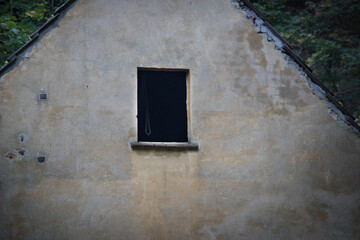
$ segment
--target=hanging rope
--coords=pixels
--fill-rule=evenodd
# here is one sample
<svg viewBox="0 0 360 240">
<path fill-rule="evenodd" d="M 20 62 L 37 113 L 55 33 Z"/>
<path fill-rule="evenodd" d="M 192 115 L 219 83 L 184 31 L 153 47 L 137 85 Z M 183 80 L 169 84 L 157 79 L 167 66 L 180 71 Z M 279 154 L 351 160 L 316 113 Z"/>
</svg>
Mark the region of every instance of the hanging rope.
<svg viewBox="0 0 360 240">
<path fill-rule="evenodd" d="M 144 82 L 145 96 L 145 134 L 148 136 L 150 136 L 152 132 L 151 131 L 150 119 L 149 106 L 147 90 L 146 80 L 146 78 Z"/>
</svg>

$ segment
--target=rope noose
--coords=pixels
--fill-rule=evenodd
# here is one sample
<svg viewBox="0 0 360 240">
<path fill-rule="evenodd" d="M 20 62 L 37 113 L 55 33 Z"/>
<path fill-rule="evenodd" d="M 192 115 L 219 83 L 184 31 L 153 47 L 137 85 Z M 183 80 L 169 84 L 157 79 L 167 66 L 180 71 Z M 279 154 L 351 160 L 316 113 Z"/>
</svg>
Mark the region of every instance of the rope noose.
<svg viewBox="0 0 360 240">
<path fill-rule="evenodd" d="M 145 134 L 148 136 L 150 136 L 152 132 L 151 131 L 150 119 L 149 106 L 147 90 L 146 80 L 146 78 L 144 82 L 145 94 Z"/>
</svg>

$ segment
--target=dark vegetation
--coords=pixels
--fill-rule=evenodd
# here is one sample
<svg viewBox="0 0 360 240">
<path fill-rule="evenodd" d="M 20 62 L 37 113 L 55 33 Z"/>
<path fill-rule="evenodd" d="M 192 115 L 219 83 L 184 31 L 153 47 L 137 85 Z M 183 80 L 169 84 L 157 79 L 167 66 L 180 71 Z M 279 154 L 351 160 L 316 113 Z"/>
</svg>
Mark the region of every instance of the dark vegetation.
<svg viewBox="0 0 360 240">
<path fill-rule="evenodd" d="M 34 32 L 50 18 L 51 18 L 53 12 L 67 0 L 0 0 L 0 67 L 6 63 L 6 59 L 14 52 L 29 40 L 29 36 Z"/>
<path fill-rule="evenodd" d="M 313 0 L 309 1 L 297 0 L 253 0 L 254 3 L 269 20 L 274 28 L 288 41 L 295 51 L 313 70 L 315 74 L 335 95 L 340 104 L 344 106 L 355 116 L 358 124 L 360 123 L 360 0 Z"/>
<path fill-rule="evenodd" d="M 271 23 L 290 44 L 298 55 L 311 67 L 318 78 L 334 93 L 340 104 L 344 105 L 357 119 L 358 124 L 360 120 L 360 16 L 360 0 L 313 0 L 309 1 L 297 0 L 253 0 L 254 4 L 264 13 Z M 4 65 L 8 57 L 20 47 L 29 40 L 29 36 L 52 16 L 54 10 L 67 0 L 0 0 L 0 66 Z"/>
</svg>

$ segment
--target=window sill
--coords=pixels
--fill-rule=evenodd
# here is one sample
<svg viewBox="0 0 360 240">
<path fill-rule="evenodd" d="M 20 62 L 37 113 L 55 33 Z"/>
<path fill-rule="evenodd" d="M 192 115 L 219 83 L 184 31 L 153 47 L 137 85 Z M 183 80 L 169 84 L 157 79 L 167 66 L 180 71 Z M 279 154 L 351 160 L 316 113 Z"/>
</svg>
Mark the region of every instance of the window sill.
<svg viewBox="0 0 360 240">
<path fill-rule="evenodd" d="M 181 142 L 131 142 L 131 148 L 135 150 L 138 149 L 146 150 L 147 149 L 151 150 L 154 149 L 167 149 L 186 150 L 195 150 L 195 151 L 199 149 L 199 145 L 197 143 Z"/>
</svg>

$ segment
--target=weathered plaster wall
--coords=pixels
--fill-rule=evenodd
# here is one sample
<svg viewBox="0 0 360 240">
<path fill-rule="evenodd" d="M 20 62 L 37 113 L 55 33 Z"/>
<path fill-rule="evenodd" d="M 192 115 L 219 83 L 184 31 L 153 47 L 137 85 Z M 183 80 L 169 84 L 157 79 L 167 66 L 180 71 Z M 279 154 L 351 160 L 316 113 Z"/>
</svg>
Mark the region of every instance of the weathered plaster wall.
<svg viewBox="0 0 360 240">
<path fill-rule="evenodd" d="M 325 104 L 314 95 L 307 84 L 263 36 L 258 35 L 229 0 L 123 0 L 79 0 L 63 19 L 28 53 L 19 65 L 0 79 L 0 239 L 289 239 L 360 239 L 360 138 L 332 119 Z M 136 139 L 136 91 L 137 67 L 190 68 L 191 80 L 190 112 L 191 116 L 189 137 L 202 145 L 198 152 L 188 151 L 141 150 L 131 151 L 128 146 L 130 140 Z M 43 91 L 48 93 L 48 101 L 38 101 L 38 94 Z M 38 164 L 36 158 L 39 154 L 47 156 L 45 164 Z M 7 159 L 8 153 L 14 153 L 13 159 Z M 23 156 L 14 150 L 25 150 Z"/>
</svg>

